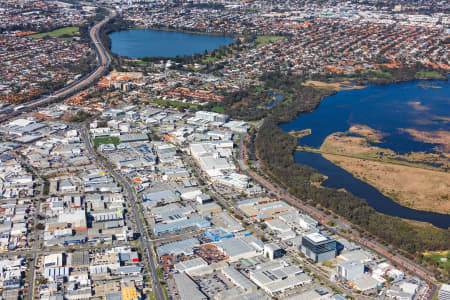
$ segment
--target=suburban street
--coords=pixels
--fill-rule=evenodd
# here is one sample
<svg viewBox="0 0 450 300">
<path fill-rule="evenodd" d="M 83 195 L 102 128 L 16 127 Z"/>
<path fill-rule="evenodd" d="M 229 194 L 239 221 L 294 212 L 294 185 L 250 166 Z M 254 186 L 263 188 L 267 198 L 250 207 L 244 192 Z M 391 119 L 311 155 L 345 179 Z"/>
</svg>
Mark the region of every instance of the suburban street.
<svg viewBox="0 0 450 300">
<path fill-rule="evenodd" d="M 105 169 L 122 185 L 126 192 L 128 202 L 132 208 L 135 219 L 136 230 L 139 234 L 139 240 L 140 246 L 144 254 L 143 258 L 146 268 L 150 270 L 150 275 L 152 282 L 152 290 L 157 300 L 161 300 L 165 299 L 165 296 L 159 281 L 156 270 L 156 260 L 153 251 L 152 253 L 153 243 L 148 237 L 148 233 L 146 230 L 144 225 L 143 214 L 140 213 L 140 209 L 138 208 L 136 194 L 131 186 L 126 179 L 120 173 L 116 171 L 100 157 L 94 149 L 88 133 L 86 127 L 80 127 L 81 133 L 87 150 L 92 157 L 96 158 L 100 165 Z"/>
</svg>

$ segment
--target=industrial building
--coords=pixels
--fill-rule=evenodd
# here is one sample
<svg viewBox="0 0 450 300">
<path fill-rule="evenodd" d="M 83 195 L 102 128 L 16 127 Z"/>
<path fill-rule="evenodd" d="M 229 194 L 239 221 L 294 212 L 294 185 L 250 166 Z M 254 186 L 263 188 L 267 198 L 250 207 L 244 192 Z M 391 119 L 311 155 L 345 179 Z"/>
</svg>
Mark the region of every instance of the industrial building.
<svg viewBox="0 0 450 300">
<path fill-rule="evenodd" d="M 243 200 L 237 203 L 238 207 L 248 216 L 254 218 L 258 220 L 268 220 L 273 218 L 277 214 L 291 210 L 292 210 L 292 206 L 289 205 L 283 201 L 271 201 L 268 199 L 260 198 L 262 199 L 251 199 Z"/>
<path fill-rule="evenodd" d="M 222 207 L 216 203 L 215 202 L 212 202 L 208 203 L 200 205 L 197 206 L 197 210 L 200 215 L 213 214 L 214 214 L 222 212 Z"/>
<path fill-rule="evenodd" d="M 281 248 L 275 244 L 271 243 L 269 244 L 265 244 L 264 247 L 264 256 L 265 256 L 272 260 L 283 257 L 283 256 L 285 253 L 285 251 Z"/>
<path fill-rule="evenodd" d="M 369 274 L 364 274 L 364 275 L 351 281 L 351 286 L 356 289 L 360 291 L 366 291 L 374 289 L 379 285 L 379 282 L 371 276 L 367 275 Z"/>
<path fill-rule="evenodd" d="M 157 224 L 154 228 L 154 232 L 157 236 L 162 234 L 176 231 L 191 227 L 196 227 L 199 229 L 208 228 L 206 227 L 212 226 L 210 222 L 200 217 L 192 217 L 194 218 L 184 219 L 165 224 Z"/>
<path fill-rule="evenodd" d="M 126 287 L 122 287 L 122 300 L 139 300 L 141 299 L 141 295 L 140 294 L 136 289 L 136 288 L 132 286 L 128 286 Z"/>
<path fill-rule="evenodd" d="M 292 297 L 285 299 L 288 300 L 333 300 L 330 296 L 330 292 L 324 289 L 313 289 L 315 290 L 310 290 L 300 294 L 292 296 Z"/>
<path fill-rule="evenodd" d="M 217 242 L 223 239 L 232 238 L 234 237 L 234 234 L 231 233 L 224 230 L 220 228 L 216 228 L 212 229 L 206 230 L 205 235 L 213 241 Z"/>
<path fill-rule="evenodd" d="M 299 224 L 303 229 L 307 230 L 311 230 L 315 229 L 318 225 L 318 221 L 308 215 L 302 214 L 300 214 L 299 217 L 298 222 L 299 220 Z"/>
<path fill-rule="evenodd" d="M 143 196 L 144 206 L 149 207 L 154 207 L 159 204 L 167 204 L 179 201 L 179 197 L 174 191 L 168 190 L 163 190 L 165 191 L 160 191 L 156 192 L 143 194 Z"/>
<path fill-rule="evenodd" d="M 287 260 L 283 259 L 280 259 L 259 265 L 255 269 L 250 272 L 250 279 L 254 282 L 270 295 L 272 296 L 276 293 L 281 292 L 281 293 L 288 289 L 294 288 L 310 282 L 312 279 L 307 275 L 303 271 L 299 266 L 292 264 Z"/>
<path fill-rule="evenodd" d="M 168 255 L 170 254 L 174 255 L 178 255 L 183 253 L 186 255 L 193 255 L 193 248 L 199 246 L 200 244 L 199 240 L 194 238 L 190 238 L 192 239 L 188 239 L 180 241 L 170 243 L 157 247 L 156 251 L 158 255 L 159 256 Z"/>
<path fill-rule="evenodd" d="M 315 262 L 321 262 L 326 261 L 332 259 L 336 257 L 336 241 L 332 238 L 322 233 L 318 232 L 314 232 L 303 235 L 300 249 L 302 253 Z"/>
<path fill-rule="evenodd" d="M 443 284 L 440 289 L 439 292 L 438 296 L 438 300 L 450 300 L 450 285 L 448 284 Z"/>
<path fill-rule="evenodd" d="M 179 272 L 181 273 L 185 272 L 189 274 L 192 271 L 208 266 L 208 265 L 202 258 L 198 257 L 193 259 L 185 261 L 180 262 L 174 265 L 174 269 Z"/>
<path fill-rule="evenodd" d="M 222 272 L 231 282 L 245 291 L 255 291 L 258 287 L 254 284 L 248 279 L 238 271 L 232 267 L 229 266 L 222 269 Z"/>
<path fill-rule="evenodd" d="M 213 112 L 203 111 L 197 111 L 195 114 L 195 118 L 196 118 L 209 121 L 212 122 L 217 122 L 224 123 L 228 121 L 229 117 L 226 115 Z"/>
<path fill-rule="evenodd" d="M 181 299 L 204 300 L 208 299 L 208 297 L 202 293 L 196 283 L 189 278 L 185 273 L 180 273 L 178 274 L 174 274 L 174 276 L 173 277 L 179 294 Z"/>
<path fill-rule="evenodd" d="M 234 233 L 241 231 L 245 229 L 240 222 L 230 215 L 224 212 L 220 212 L 216 214 L 215 215 L 215 220 L 220 222 L 223 228 L 229 232 Z"/>
<path fill-rule="evenodd" d="M 243 238 L 237 238 L 235 237 L 233 238 L 224 239 L 217 243 L 216 247 L 228 257 L 230 262 L 236 261 L 242 258 L 247 258 L 255 256 L 262 254 L 264 245 L 257 245 L 256 243 L 247 241 Z"/>
<path fill-rule="evenodd" d="M 364 274 L 364 264 L 359 261 L 348 261 L 346 262 L 342 262 L 338 263 L 337 268 L 337 273 L 338 277 L 344 280 L 350 280 L 350 281 L 360 277 Z"/>
</svg>

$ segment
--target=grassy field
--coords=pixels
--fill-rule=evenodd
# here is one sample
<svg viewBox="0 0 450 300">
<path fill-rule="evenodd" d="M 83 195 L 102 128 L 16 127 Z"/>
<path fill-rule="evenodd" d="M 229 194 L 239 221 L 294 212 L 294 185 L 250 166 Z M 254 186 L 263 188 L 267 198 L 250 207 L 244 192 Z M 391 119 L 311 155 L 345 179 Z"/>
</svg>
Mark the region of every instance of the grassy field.
<svg viewBox="0 0 450 300">
<path fill-rule="evenodd" d="M 376 76 L 376 77 L 387 78 L 392 78 L 392 74 L 390 72 L 386 72 L 381 70 L 376 69 L 378 70 L 374 70 L 370 72 Z"/>
<path fill-rule="evenodd" d="M 64 35 L 70 36 L 74 36 L 79 30 L 79 27 L 63 27 L 65 28 L 61 28 L 48 32 L 41 33 L 37 34 L 30 35 L 27 37 L 34 38 L 42 38 L 46 36 L 53 37 L 60 37 Z"/>
<path fill-rule="evenodd" d="M 119 145 L 120 143 L 120 141 L 118 137 L 98 137 L 93 140 L 94 146 L 96 149 L 99 145 L 104 144 L 110 144 Z"/>
<path fill-rule="evenodd" d="M 167 107 L 174 107 L 178 108 L 179 107 L 188 108 L 192 110 L 198 110 L 198 105 L 195 104 L 185 103 L 177 101 L 163 100 L 155 99 L 150 102 L 160 105 Z"/>
<path fill-rule="evenodd" d="M 324 154 L 323 157 L 351 173 L 357 178 L 368 183 L 376 188 L 383 194 L 389 197 L 401 205 L 415 209 L 440 213 L 450 213 L 450 202 L 446 196 L 450 187 L 450 173 L 428 170 L 419 168 L 392 164 L 346 157 L 336 155 Z"/>
<path fill-rule="evenodd" d="M 419 79 L 446 79 L 446 77 L 437 72 L 433 71 L 424 71 L 420 72 L 417 72 L 416 75 Z"/>
<path fill-rule="evenodd" d="M 130 62 L 135 63 L 141 65 L 151 65 L 155 63 L 153 62 L 148 62 L 138 59 L 124 59 L 125 62 Z"/>
<path fill-rule="evenodd" d="M 331 83 L 318 81 L 310 80 L 309 80 L 304 83 L 304 85 L 308 86 L 312 86 L 318 88 L 326 89 L 334 91 L 339 91 L 355 89 L 361 89 L 365 88 L 365 86 L 359 85 L 353 85 L 350 81 L 346 80 L 339 82 L 335 82 Z"/>
<path fill-rule="evenodd" d="M 450 273 L 450 251 L 443 251 L 441 252 L 428 252 L 424 253 L 424 259 L 429 262 L 431 262 L 435 264 L 447 274 L 447 277 Z"/>
<path fill-rule="evenodd" d="M 258 36 L 256 39 L 256 47 L 258 48 L 265 45 L 265 44 L 274 42 L 280 40 L 284 39 L 286 37 L 280 36 Z"/>
<path fill-rule="evenodd" d="M 225 110 L 224 111 L 224 107 L 217 105 L 211 108 L 213 109 L 210 109 L 214 112 L 224 114 Z"/>
</svg>

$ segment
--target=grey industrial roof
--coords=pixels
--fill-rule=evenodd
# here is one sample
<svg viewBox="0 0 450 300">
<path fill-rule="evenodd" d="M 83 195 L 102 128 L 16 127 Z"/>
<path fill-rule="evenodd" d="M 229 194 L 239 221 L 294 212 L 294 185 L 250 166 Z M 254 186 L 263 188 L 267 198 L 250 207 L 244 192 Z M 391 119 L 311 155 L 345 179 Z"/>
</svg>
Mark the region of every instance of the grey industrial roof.
<svg viewBox="0 0 450 300">
<path fill-rule="evenodd" d="M 225 267 L 222 271 L 226 276 L 232 279 L 238 286 L 247 291 L 250 290 L 256 289 L 256 285 L 254 284 L 248 279 L 244 276 L 238 271 L 232 267 Z"/>
<path fill-rule="evenodd" d="M 174 278 L 176 285 L 178 291 L 181 299 L 197 300 L 198 299 L 207 299 L 207 296 L 202 293 L 199 289 L 197 285 L 185 274 L 184 273 L 180 273 L 178 274 L 174 274 L 173 278 Z"/>
<path fill-rule="evenodd" d="M 162 246 L 159 246 L 156 251 L 157 251 L 158 256 L 160 256 L 168 254 L 178 254 L 184 252 L 186 253 L 187 251 L 191 252 L 193 247 L 200 245 L 200 243 L 198 239 L 192 238 L 180 241 L 169 243 Z"/>
<path fill-rule="evenodd" d="M 218 243 L 217 246 L 223 249 L 223 250 L 227 256 L 232 257 L 241 255 L 248 252 L 255 251 L 255 249 L 241 239 L 237 238 L 232 238 L 228 239 L 225 239 Z"/>
</svg>

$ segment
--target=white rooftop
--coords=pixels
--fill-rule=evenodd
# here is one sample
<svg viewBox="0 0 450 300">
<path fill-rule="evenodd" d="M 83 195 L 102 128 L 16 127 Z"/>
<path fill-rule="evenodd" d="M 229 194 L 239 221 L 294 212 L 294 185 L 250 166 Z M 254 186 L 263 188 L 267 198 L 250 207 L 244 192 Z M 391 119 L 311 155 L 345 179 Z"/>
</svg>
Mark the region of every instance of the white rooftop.
<svg viewBox="0 0 450 300">
<path fill-rule="evenodd" d="M 304 235 L 312 241 L 316 243 L 319 243 L 327 240 L 327 237 L 318 232 L 313 232 L 315 233 L 311 233 L 306 235 Z"/>
</svg>

